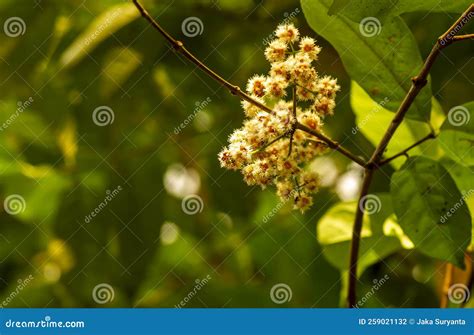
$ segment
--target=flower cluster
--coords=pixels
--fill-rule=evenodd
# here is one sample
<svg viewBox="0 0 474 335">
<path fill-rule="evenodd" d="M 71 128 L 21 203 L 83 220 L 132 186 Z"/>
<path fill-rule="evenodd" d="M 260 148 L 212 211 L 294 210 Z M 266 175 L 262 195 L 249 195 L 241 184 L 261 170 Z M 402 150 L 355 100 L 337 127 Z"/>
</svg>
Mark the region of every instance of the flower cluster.
<svg viewBox="0 0 474 335">
<path fill-rule="evenodd" d="M 300 38 L 299 31 L 291 24 L 279 25 L 275 32 L 276 39 L 271 42 L 265 51 L 265 56 L 271 64 L 271 68 L 267 76 L 255 75 L 247 82 L 247 92 L 254 100 L 272 108 L 271 114 L 244 100 L 242 106 L 247 117 L 242 127 L 234 131 L 229 140 L 229 145 L 218 154 L 222 167 L 242 171 L 246 183 L 250 185 L 259 185 L 264 188 L 268 185 L 274 184 L 282 201 L 292 200 L 295 209 L 299 209 L 303 212 L 312 205 L 312 194 L 318 190 L 319 180 L 317 173 L 304 169 L 308 163 L 327 149 L 326 145 L 302 130 L 296 128 L 297 122 L 315 131 L 320 131 L 325 117 L 334 113 L 336 91 L 340 90 L 336 80 L 327 76 L 319 76 L 312 64 L 317 59 L 321 49 L 312 38 L 306 37 Z"/>
</svg>

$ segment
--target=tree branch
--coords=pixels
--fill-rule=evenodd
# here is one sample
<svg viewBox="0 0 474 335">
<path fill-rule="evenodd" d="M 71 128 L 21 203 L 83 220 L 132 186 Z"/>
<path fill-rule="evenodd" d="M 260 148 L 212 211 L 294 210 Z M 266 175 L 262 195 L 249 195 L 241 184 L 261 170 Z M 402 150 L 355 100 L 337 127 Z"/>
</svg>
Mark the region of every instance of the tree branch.
<svg viewBox="0 0 474 335">
<path fill-rule="evenodd" d="M 443 283 L 441 297 L 440 308 L 447 308 L 449 305 L 449 290 L 452 284 L 453 277 L 454 267 L 451 263 L 446 263 L 445 270 L 444 282 Z"/>
<path fill-rule="evenodd" d="M 239 97 L 266 112 L 272 113 L 272 109 L 259 102 L 240 89 L 240 87 L 232 84 L 223 78 L 211 69 L 185 48 L 183 43 L 173 37 L 155 21 L 138 0 L 132 0 L 135 5 L 142 16 L 164 37 L 173 48 L 175 50 L 179 52 L 192 63 L 194 64 L 203 71 L 210 77 L 224 86 L 234 95 Z M 349 151 L 336 142 L 314 129 L 311 134 L 327 144 L 331 148 L 342 153 L 348 158 L 355 157 L 353 154 L 347 155 Z M 363 165 L 366 164 L 359 159 L 356 163 Z"/>
<path fill-rule="evenodd" d="M 458 41 L 468 39 L 474 39 L 474 34 L 467 34 L 463 35 L 455 36 L 451 39 L 454 41 Z"/>
<path fill-rule="evenodd" d="M 298 129 L 317 137 L 327 144 L 330 148 L 336 150 L 361 166 L 364 167 L 366 166 L 366 162 L 361 158 L 355 155 L 343 147 L 337 142 L 333 141 L 329 142 L 323 139 L 324 138 L 328 139 L 325 135 L 321 134 L 310 128 L 298 122 L 297 122 L 295 127 Z"/>
<path fill-rule="evenodd" d="M 400 125 L 413 102 L 420 91 L 427 83 L 427 77 L 434 62 L 442 49 L 448 46 L 453 40 L 451 36 L 457 26 L 466 23 L 474 10 L 474 4 L 472 4 L 444 34 L 440 36 L 438 40 L 427 57 L 420 72 L 416 77 L 412 78 L 412 84 L 385 133 L 370 159 L 365 168 L 366 169 L 361 191 L 358 202 L 353 229 L 353 238 L 351 242 L 351 251 L 349 268 L 348 303 L 348 307 L 354 307 L 356 303 L 356 293 L 357 273 L 358 255 L 360 243 L 360 235 L 362 227 L 363 213 L 363 209 L 361 203 L 368 192 L 372 178 L 374 169 L 377 169 L 382 155 L 386 149 L 395 132 Z"/>
<path fill-rule="evenodd" d="M 427 135 L 410 146 L 398 153 L 386 159 L 380 161 L 377 165 L 377 167 L 380 167 L 386 164 L 399 157 L 407 154 L 407 152 L 428 140 L 436 138 L 436 134 L 432 132 L 431 133 Z"/>
</svg>

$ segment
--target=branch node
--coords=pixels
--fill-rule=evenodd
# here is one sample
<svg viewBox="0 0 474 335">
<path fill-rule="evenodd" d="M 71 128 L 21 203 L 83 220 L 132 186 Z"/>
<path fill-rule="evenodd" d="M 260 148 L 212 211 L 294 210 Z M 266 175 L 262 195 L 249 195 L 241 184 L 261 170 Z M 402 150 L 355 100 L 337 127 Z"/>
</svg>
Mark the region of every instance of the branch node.
<svg viewBox="0 0 474 335">
<path fill-rule="evenodd" d="M 418 77 L 420 76 L 416 76 L 411 78 L 412 81 L 415 86 L 422 87 L 426 85 L 428 81 L 427 80 L 426 78 Z"/>
</svg>

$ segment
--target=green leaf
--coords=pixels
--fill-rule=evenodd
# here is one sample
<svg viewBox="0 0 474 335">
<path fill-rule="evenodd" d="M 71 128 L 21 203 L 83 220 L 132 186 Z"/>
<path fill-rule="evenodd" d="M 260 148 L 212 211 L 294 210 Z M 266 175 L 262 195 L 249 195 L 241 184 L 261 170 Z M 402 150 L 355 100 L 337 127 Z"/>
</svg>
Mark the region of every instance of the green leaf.
<svg viewBox="0 0 474 335">
<path fill-rule="evenodd" d="M 335 0 L 329 10 L 330 15 L 337 13 L 345 16 L 356 22 L 360 22 L 363 18 L 370 17 L 375 17 L 381 20 L 406 13 L 418 11 L 435 12 L 442 12 L 461 13 L 469 7 L 471 0 L 460 0 L 456 1 L 448 0 L 426 0 L 422 1 L 402 0 L 395 1 L 391 0 L 381 0 L 377 1 L 369 0 L 360 0 L 356 1 L 346 0 Z"/>
<path fill-rule="evenodd" d="M 438 138 L 438 141 L 448 157 L 465 166 L 474 166 L 474 119 L 473 121 L 474 102 L 469 102 L 469 103 L 451 108 L 445 121 L 441 127 L 441 131 Z"/>
<path fill-rule="evenodd" d="M 382 106 L 387 102 L 383 100 L 377 104 L 356 82 L 352 81 L 350 101 L 352 109 L 356 117 L 356 126 L 351 129 L 353 135 L 360 131 L 374 146 L 378 145 L 390 123 L 393 118 L 393 114 Z M 395 140 L 390 142 L 384 156 L 388 157 L 392 156 L 405 149 L 430 132 L 430 129 L 426 123 L 409 120 L 404 120 L 395 133 Z M 402 157 L 399 159 L 393 160 L 390 164 L 398 169 L 403 164 L 404 158 Z M 421 152 L 419 146 L 410 151 L 411 154 L 416 154 Z"/>
<path fill-rule="evenodd" d="M 411 77 L 416 76 L 422 66 L 422 61 L 417 44 L 411 32 L 401 18 L 395 17 L 388 20 L 381 26 L 376 28 L 379 33 L 371 37 L 362 35 L 359 25 L 340 15 L 327 16 L 330 0 L 301 0 L 302 5 L 305 16 L 312 29 L 330 42 L 338 52 L 350 77 L 361 85 L 375 101 L 387 100 L 386 109 L 395 112 L 411 86 Z M 420 93 L 407 114 L 408 118 L 421 121 L 429 121 L 431 105 L 431 94 L 430 83 Z"/>
<path fill-rule="evenodd" d="M 384 227 L 387 223 L 396 224 L 393 220 L 393 216 L 389 216 L 393 213 L 389 194 L 378 194 L 376 195 L 371 195 L 375 210 L 364 216 L 359 256 L 359 265 L 358 270 L 360 274 L 369 266 L 380 261 L 384 258 L 402 248 L 399 238 L 392 231 L 388 231 Z M 353 224 L 357 202 L 353 201 L 351 202 L 339 203 L 329 209 L 320 220 L 317 226 L 317 237 L 319 242 L 323 248 L 323 253 L 330 263 L 343 272 L 348 269 Z"/>
<path fill-rule="evenodd" d="M 471 216 L 472 232 L 471 247 L 474 248 L 474 219 L 473 215 L 474 211 L 474 168 L 472 167 L 466 167 L 449 160 L 443 159 L 441 162 L 448 171 L 454 180 L 458 188 L 464 196 L 464 199 L 469 209 Z"/>
<path fill-rule="evenodd" d="M 87 29 L 77 37 L 75 41 L 65 50 L 60 59 L 61 66 L 65 68 L 73 66 L 82 60 L 85 56 L 91 52 L 103 41 L 109 37 L 114 33 L 131 22 L 139 16 L 139 12 L 131 2 L 114 6 L 100 15 L 95 20 L 91 22 Z"/>
<path fill-rule="evenodd" d="M 449 261 L 459 267 L 464 269 L 464 252 L 471 242 L 471 217 L 462 195 L 451 176 L 441 164 L 425 157 L 410 157 L 400 170 L 394 173 L 391 180 L 391 191 L 394 209 L 401 227 L 419 250 L 429 256 Z"/>
</svg>

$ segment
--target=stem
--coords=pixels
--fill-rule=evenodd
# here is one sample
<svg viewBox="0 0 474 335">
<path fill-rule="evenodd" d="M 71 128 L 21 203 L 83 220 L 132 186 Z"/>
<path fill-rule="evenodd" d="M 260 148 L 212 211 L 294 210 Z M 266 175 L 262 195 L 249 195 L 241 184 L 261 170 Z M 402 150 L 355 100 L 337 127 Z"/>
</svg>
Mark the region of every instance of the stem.
<svg viewBox="0 0 474 335">
<path fill-rule="evenodd" d="M 154 20 L 138 0 L 132 0 L 135 5 L 142 16 L 165 38 L 174 49 L 182 54 L 191 62 L 203 71 L 210 77 L 224 86 L 229 90 L 231 94 L 239 97 L 266 112 L 272 113 L 272 109 L 266 106 L 241 90 L 239 86 L 230 83 L 208 67 L 194 55 L 186 49 L 182 41 L 177 40 L 173 37 Z M 343 152 L 349 152 L 336 142 L 316 130 L 311 133 L 324 142 L 331 148 L 342 153 L 350 158 L 352 158 Z M 361 164 L 359 159 L 357 163 Z"/>
<path fill-rule="evenodd" d="M 360 246 L 360 240 L 362 227 L 363 223 L 364 205 L 364 198 L 368 193 L 369 188 L 372 181 L 373 175 L 375 171 L 371 168 L 366 168 L 356 212 L 355 220 L 353 228 L 352 235 L 350 254 L 349 280 L 348 289 L 348 298 L 349 307 L 352 308 L 356 305 L 356 291 L 357 273 L 358 257 Z"/>
<path fill-rule="evenodd" d="M 436 138 L 436 134 L 432 132 L 405 149 L 389 158 L 383 160 L 378 163 L 377 166 L 380 167 L 403 155 L 407 155 L 407 152 L 428 140 Z"/>
<path fill-rule="evenodd" d="M 322 138 L 328 138 L 324 135 L 320 133 L 319 133 L 314 130 L 298 122 L 297 122 L 295 126 L 297 130 L 298 129 L 315 136 L 319 138 L 323 141 L 332 149 L 336 150 L 361 166 L 364 167 L 366 166 L 366 162 L 361 158 L 355 155 L 340 145 L 338 142 L 332 141 L 329 143 Z M 319 136 L 315 135 L 319 134 Z"/>
<path fill-rule="evenodd" d="M 455 36 L 451 39 L 454 41 L 452 42 L 457 41 L 468 39 L 474 39 L 474 34 L 467 34 L 463 35 Z"/>
<path fill-rule="evenodd" d="M 294 134 L 296 130 L 297 116 L 296 111 L 297 107 L 296 94 L 296 86 L 292 88 L 292 98 L 293 102 L 292 109 L 292 129 L 290 132 L 290 138 L 288 156 L 286 157 L 290 157 L 292 150 L 293 140 Z"/>
<path fill-rule="evenodd" d="M 357 265 L 363 217 L 363 210 L 361 203 L 367 194 L 371 183 L 374 170 L 379 168 L 381 158 L 395 132 L 400 125 L 414 100 L 423 87 L 427 84 L 427 77 L 434 62 L 442 49 L 450 45 L 453 39 L 447 37 L 464 19 L 468 20 L 468 17 L 474 9 L 473 3 L 444 34 L 438 38 L 438 40 L 427 57 L 420 72 L 416 77 L 412 78 L 412 84 L 385 133 L 366 166 L 365 167 L 365 174 L 356 212 L 353 228 L 349 269 L 349 280 L 347 300 L 349 307 L 354 307 L 356 303 Z"/>
<path fill-rule="evenodd" d="M 449 295 L 448 297 L 449 290 L 452 284 L 453 275 L 454 269 L 453 265 L 450 263 L 446 263 L 444 280 L 442 290 L 441 300 L 440 304 L 440 308 L 447 308 L 449 305 Z"/>
</svg>

